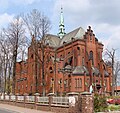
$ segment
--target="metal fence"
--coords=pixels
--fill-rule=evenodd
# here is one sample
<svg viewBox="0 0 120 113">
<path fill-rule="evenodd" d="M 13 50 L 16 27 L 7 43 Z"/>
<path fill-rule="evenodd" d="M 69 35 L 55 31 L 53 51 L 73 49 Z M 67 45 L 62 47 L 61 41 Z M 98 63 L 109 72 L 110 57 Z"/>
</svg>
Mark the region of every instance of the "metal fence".
<svg viewBox="0 0 120 113">
<path fill-rule="evenodd" d="M 5 100 L 9 100 L 9 96 L 7 94 L 5 97 Z"/>
<path fill-rule="evenodd" d="M 15 95 L 11 95 L 10 100 L 11 101 L 16 101 L 16 96 Z"/>
<path fill-rule="evenodd" d="M 61 105 L 69 105 L 69 97 L 53 97 L 53 101 L 52 104 Z"/>
<path fill-rule="evenodd" d="M 17 96 L 17 101 L 22 102 L 24 101 L 24 96 Z"/>
<path fill-rule="evenodd" d="M 31 103 L 35 103 L 36 102 L 38 104 L 44 104 L 48 105 L 49 104 L 57 106 L 63 105 L 64 106 L 69 106 L 72 102 L 74 104 L 75 103 L 75 99 L 73 96 L 72 98 L 68 97 L 52 97 L 51 101 L 50 102 L 50 97 L 46 97 L 34 96 L 18 96 L 12 95 L 8 96 L 10 95 L 6 95 L 4 96 L 0 96 L 1 101 L 2 100 L 11 101 L 16 102 L 14 101 L 20 102 Z"/>
<path fill-rule="evenodd" d="M 26 102 L 33 102 L 34 104 L 35 100 L 35 96 L 26 96 Z"/>
<path fill-rule="evenodd" d="M 37 97 L 37 102 L 41 104 L 49 104 L 49 97 Z"/>
</svg>

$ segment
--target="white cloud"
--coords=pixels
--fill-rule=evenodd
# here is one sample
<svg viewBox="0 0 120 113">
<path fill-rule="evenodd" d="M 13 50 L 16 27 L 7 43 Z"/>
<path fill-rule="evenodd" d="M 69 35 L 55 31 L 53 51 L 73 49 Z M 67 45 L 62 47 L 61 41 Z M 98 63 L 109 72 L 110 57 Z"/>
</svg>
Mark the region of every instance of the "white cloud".
<svg viewBox="0 0 120 113">
<path fill-rule="evenodd" d="M 67 11 L 71 11 L 69 12 L 73 11 L 74 13 L 74 11 L 77 12 L 83 10 L 83 11 L 89 8 L 90 7 L 89 0 L 70 0 L 72 1 L 68 0 L 57 0 L 55 3 L 55 10 L 59 11 L 58 10 L 61 6 Z"/>
<path fill-rule="evenodd" d="M 5 13 L 1 15 L 0 16 L 0 26 L 2 27 L 6 27 L 4 26 L 8 25 L 8 23 L 12 21 L 14 17 L 14 13 L 13 15 L 10 15 L 6 13 Z"/>
<path fill-rule="evenodd" d="M 120 36 L 120 31 L 119 33 L 120 29 L 120 24 L 119 26 L 103 23 L 101 24 L 91 24 L 93 25 L 93 29 L 95 33 L 98 37 L 99 40 L 102 41 L 102 42 L 105 46 L 105 48 L 109 48 L 107 47 L 112 48 L 119 48 Z"/>
<path fill-rule="evenodd" d="M 92 28 L 95 34 L 99 41 L 103 43 L 104 45 L 104 51 L 107 47 L 107 49 L 112 50 L 112 48 L 116 49 L 116 58 L 119 58 L 120 56 L 120 42 L 119 44 L 120 40 L 120 31 L 119 33 L 120 29 L 120 25 L 117 25 L 119 26 L 104 23 L 100 24 L 99 23 L 97 24 L 91 24 L 94 26 Z"/>
<path fill-rule="evenodd" d="M 9 4 L 8 5 L 8 0 L 0 0 L 0 10 L 2 10 L 2 11 L 7 8 Z"/>
<path fill-rule="evenodd" d="M 59 17 L 58 17 L 60 13 L 59 14 L 62 5 L 64 13 L 66 27 L 70 25 L 74 27 L 78 26 L 78 25 L 80 22 L 84 15 L 84 11 L 85 13 L 90 7 L 90 5 L 89 0 L 57 0 L 55 3 L 54 9 L 53 14 L 54 12 L 53 18 L 54 20 L 58 20 Z"/>
<path fill-rule="evenodd" d="M 120 20 L 119 22 L 120 14 L 119 16 L 120 9 L 119 4 L 119 0 L 110 1 L 108 0 L 87 0 L 57 0 L 54 7 L 54 13 L 53 20 L 55 20 L 59 21 L 59 14 L 61 5 L 63 6 L 64 12 L 65 24 L 67 31 L 70 31 L 75 29 L 76 28 L 81 26 L 82 27 L 86 30 L 87 28 L 87 26 L 91 25 L 94 32 L 97 38 L 105 45 L 104 48 L 111 48 L 120 49 L 119 43 L 120 41 Z M 55 23 L 54 21 L 55 25 L 58 25 Z"/>
<path fill-rule="evenodd" d="M 37 0 L 0 0 L 0 9 L 3 10 L 9 8 L 9 6 L 15 7 L 13 6 L 15 5 L 26 5 L 31 4 Z"/>
<path fill-rule="evenodd" d="M 109 0 L 104 0 L 106 1 L 102 0 L 98 1 L 94 0 L 57 0 L 55 3 L 54 11 L 54 15 L 58 14 L 60 10 L 61 5 L 62 5 L 64 10 L 65 20 L 67 20 L 67 25 L 69 21 L 70 25 L 71 23 L 71 26 L 77 26 L 78 24 L 84 26 L 85 26 L 90 23 L 94 23 L 95 24 L 100 23 L 104 23 L 113 25 L 117 25 L 120 24 L 119 17 L 120 19 L 119 11 L 120 13 L 119 0 L 116 0 L 109 2 Z"/>
<path fill-rule="evenodd" d="M 36 0 L 12 0 L 12 2 L 18 5 L 22 4 L 26 5 L 27 4 L 31 4 Z"/>
</svg>

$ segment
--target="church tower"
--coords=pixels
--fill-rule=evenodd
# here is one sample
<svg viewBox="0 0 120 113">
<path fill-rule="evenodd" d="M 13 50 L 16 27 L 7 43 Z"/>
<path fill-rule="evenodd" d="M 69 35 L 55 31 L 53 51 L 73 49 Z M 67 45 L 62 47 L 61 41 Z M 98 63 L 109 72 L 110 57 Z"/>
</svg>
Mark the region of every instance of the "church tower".
<svg viewBox="0 0 120 113">
<path fill-rule="evenodd" d="M 63 38 L 63 37 L 66 33 L 65 34 L 65 30 L 64 26 L 65 28 L 64 23 L 63 10 L 62 6 L 61 9 L 61 13 L 60 18 L 59 29 L 59 33 L 58 34 L 61 39 Z"/>
</svg>

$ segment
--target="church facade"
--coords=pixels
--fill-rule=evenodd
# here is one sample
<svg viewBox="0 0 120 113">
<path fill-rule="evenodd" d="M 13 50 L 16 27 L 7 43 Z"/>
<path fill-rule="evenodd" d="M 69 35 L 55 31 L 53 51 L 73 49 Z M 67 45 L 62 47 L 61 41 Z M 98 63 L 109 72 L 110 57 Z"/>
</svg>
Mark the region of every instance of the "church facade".
<svg viewBox="0 0 120 113">
<path fill-rule="evenodd" d="M 66 34 L 64 30 L 64 22 L 63 15 L 61 10 L 60 28 L 59 32 L 60 31 L 58 36 L 49 34 L 45 35 L 44 40 L 44 41 L 37 42 L 34 36 L 32 38 L 31 44 L 28 49 L 28 59 L 25 61 L 17 62 L 16 65 L 16 93 L 20 93 L 18 94 L 23 95 L 26 93 L 30 95 L 31 95 L 35 93 L 39 93 L 42 95 L 46 95 L 49 93 L 54 93 L 58 95 L 67 95 L 65 94 L 76 92 L 74 93 L 88 92 L 107 93 L 111 93 L 112 74 L 112 70 L 111 66 L 106 64 L 102 59 L 103 45 L 101 42 L 99 42 L 90 26 L 89 26 L 87 30 L 85 30 L 81 27 L 78 28 Z"/>
</svg>

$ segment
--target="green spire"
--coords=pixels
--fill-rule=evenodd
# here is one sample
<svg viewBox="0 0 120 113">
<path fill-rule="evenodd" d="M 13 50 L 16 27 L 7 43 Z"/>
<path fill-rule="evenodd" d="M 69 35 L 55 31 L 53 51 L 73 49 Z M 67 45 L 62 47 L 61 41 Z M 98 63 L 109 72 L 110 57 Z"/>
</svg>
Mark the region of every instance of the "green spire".
<svg viewBox="0 0 120 113">
<path fill-rule="evenodd" d="M 61 13 L 60 18 L 59 29 L 59 33 L 58 34 L 61 39 L 66 33 L 65 34 L 64 21 L 63 12 L 63 8 L 61 6 Z"/>
</svg>

